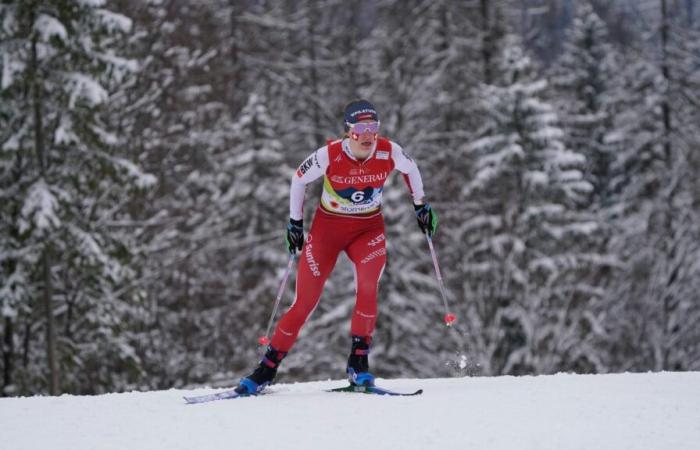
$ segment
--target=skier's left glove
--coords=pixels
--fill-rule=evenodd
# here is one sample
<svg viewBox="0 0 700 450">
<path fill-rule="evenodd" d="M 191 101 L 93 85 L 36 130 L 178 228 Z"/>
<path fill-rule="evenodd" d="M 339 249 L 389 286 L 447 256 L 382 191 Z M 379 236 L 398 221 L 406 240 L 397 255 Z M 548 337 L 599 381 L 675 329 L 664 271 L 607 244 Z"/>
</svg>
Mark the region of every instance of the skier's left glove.
<svg viewBox="0 0 700 450">
<path fill-rule="evenodd" d="M 436 232 L 438 224 L 438 218 L 436 213 L 432 209 L 428 203 L 425 203 L 420 205 L 414 204 L 415 213 L 417 218 L 418 225 L 422 232 L 432 237 Z"/>
<path fill-rule="evenodd" d="M 288 251 L 292 254 L 295 254 L 297 249 L 301 251 L 304 243 L 303 224 L 303 220 L 295 220 L 290 218 L 290 219 L 287 225 L 286 234 L 285 238 Z"/>
</svg>

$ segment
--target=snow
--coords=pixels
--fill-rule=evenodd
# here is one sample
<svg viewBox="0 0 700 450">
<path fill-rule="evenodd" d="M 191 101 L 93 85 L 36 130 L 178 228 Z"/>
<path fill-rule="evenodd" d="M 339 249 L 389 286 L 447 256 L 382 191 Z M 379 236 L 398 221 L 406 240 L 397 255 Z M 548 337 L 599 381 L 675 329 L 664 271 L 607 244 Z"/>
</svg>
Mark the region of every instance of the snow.
<svg viewBox="0 0 700 450">
<path fill-rule="evenodd" d="M 105 101 L 109 96 L 104 87 L 102 87 L 100 83 L 89 76 L 77 72 L 68 74 L 67 79 L 73 86 L 73 91 L 70 97 L 69 108 L 73 108 L 77 99 L 82 98 L 86 100 L 92 106 L 99 104 Z"/>
<path fill-rule="evenodd" d="M 66 41 L 68 34 L 63 24 L 57 19 L 42 13 L 36 20 L 34 28 L 41 36 L 43 41 L 48 41 L 52 36 L 56 36 L 61 40 Z"/>
<path fill-rule="evenodd" d="M 60 225 L 60 220 L 57 216 L 58 201 L 47 184 L 43 179 L 40 179 L 32 185 L 22 208 L 22 217 L 26 219 L 29 223 L 25 222 L 21 222 L 20 231 L 23 232 L 32 224 L 39 229 L 45 229 Z"/>
<path fill-rule="evenodd" d="M 63 144 L 70 144 L 75 142 L 79 142 L 79 138 L 73 131 L 73 124 L 71 118 L 68 116 L 64 116 L 60 118 L 60 122 L 54 134 L 54 143 L 58 145 Z"/>
<path fill-rule="evenodd" d="M 0 421 L 3 425 L 2 442 L 4 450 L 47 448 L 55 450 L 109 449 L 212 449 L 216 448 L 267 449 L 469 449 L 511 450 L 544 449 L 696 449 L 700 434 L 700 372 L 604 375 L 568 375 L 525 377 L 378 380 L 383 386 L 403 390 L 424 389 L 424 395 L 413 397 L 383 397 L 358 394 L 327 393 L 322 390 L 345 385 L 341 380 L 276 385 L 271 388 L 273 395 L 222 401 L 198 405 L 185 405 L 182 395 L 212 393 L 213 389 L 182 390 L 85 396 L 10 398 L 0 399 Z"/>
<path fill-rule="evenodd" d="M 14 79 L 14 74 L 20 72 L 24 69 L 24 63 L 11 58 L 10 53 L 3 51 L 2 58 L 2 73 L 0 81 L 0 89 L 2 90 L 6 89 L 13 83 Z"/>
<path fill-rule="evenodd" d="M 532 170 L 523 175 L 524 179 L 533 186 L 545 186 L 549 183 L 549 178 L 546 172 L 542 171 Z"/>
<path fill-rule="evenodd" d="M 574 233 L 584 235 L 590 235 L 599 230 L 600 228 L 599 223 L 592 221 L 588 221 L 586 222 L 582 222 L 570 224 L 568 227 L 569 230 Z"/>
<path fill-rule="evenodd" d="M 109 30 L 117 30 L 126 33 L 130 32 L 132 28 L 133 24 L 132 20 L 124 15 L 107 10 L 103 9 L 98 9 L 94 12 L 98 15 Z"/>
<path fill-rule="evenodd" d="M 140 188 L 147 188 L 152 186 L 157 182 L 157 178 L 153 175 L 149 173 L 144 173 L 138 166 L 127 159 L 123 158 L 118 158 L 114 157 L 116 158 L 112 158 L 113 162 L 124 168 L 127 172 L 135 181 L 136 186 Z"/>
<path fill-rule="evenodd" d="M 552 159 L 555 164 L 559 167 L 568 167 L 577 166 L 585 163 L 586 160 L 584 156 L 578 153 L 570 151 L 557 151 L 552 155 Z"/>
<path fill-rule="evenodd" d="M 137 72 L 140 68 L 139 61 L 134 59 L 129 59 L 125 58 L 115 55 L 113 51 L 109 50 L 102 53 L 97 53 L 93 56 L 109 64 L 122 71 L 133 72 L 133 73 Z"/>
<path fill-rule="evenodd" d="M 77 2 L 86 7 L 97 7 L 104 6 L 106 0 L 80 0 Z"/>
</svg>

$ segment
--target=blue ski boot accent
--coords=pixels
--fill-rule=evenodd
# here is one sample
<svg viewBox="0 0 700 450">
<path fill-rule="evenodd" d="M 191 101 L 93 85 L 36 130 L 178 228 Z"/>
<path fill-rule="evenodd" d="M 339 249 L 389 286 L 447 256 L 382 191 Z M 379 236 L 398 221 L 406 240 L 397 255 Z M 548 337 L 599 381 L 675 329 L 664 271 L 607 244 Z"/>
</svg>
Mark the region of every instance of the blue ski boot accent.
<svg viewBox="0 0 700 450">
<path fill-rule="evenodd" d="M 240 382 L 238 386 L 235 390 L 239 395 L 255 395 L 262 391 L 270 382 L 266 381 L 260 384 L 257 383 L 249 378 L 243 378 Z"/>
<path fill-rule="evenodd" d="M 348 367 L 347 370 L 348 378 L 352 386 L 353 385 L 364 386 L 369 387 L 374 386 L 374 382 L 375 378 L 372 374 L 368 372 L 364 372 L 356 373 L 352 368 Z"/>
<path fill-rule="evenodd" d="M 269 346 L 263 358 L 260 362 L 258 367 L 248 376 L 242 379 L 235 391 L 242 395 L 255 395 L 261 392 L 264 388 L 272 383 L 276 375 L 277 369 L 280 363 L 287 353 L 278 351 L 271 346 Z"/>
</svg>

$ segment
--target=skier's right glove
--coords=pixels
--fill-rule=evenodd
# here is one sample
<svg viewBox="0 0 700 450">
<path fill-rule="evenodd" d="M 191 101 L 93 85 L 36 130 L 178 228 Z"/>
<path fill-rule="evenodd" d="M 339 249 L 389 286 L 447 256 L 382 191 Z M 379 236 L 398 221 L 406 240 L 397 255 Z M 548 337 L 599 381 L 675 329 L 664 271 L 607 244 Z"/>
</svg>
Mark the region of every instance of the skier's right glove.
<svg viewBox="0 0 700 450">
<path fill-rule="evenodd" d="M 290 218 L 288 225 L 287 223 L 286 238 L 286 243 L 288 251 L 293 255 L 297 250 L 301 251 L 304 243 L 303 224 L 303 220 L 295 220 Z"/>
</svg>

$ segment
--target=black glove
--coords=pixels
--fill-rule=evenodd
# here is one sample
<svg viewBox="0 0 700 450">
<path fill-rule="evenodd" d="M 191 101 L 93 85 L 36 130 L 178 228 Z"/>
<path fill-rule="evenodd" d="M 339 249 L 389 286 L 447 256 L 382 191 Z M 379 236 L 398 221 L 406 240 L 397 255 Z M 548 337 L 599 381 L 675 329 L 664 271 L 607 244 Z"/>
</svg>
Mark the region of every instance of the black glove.
<svg viewBox="0 0 700 450">
<path fill-rule="evenodd" d="M 290 218 L 286 231 L 286 241 L 287 247 L 289 252 L 294 254 L 298 248 L 300 252 L 304 243 L 303 224 L 303 220 L 295 220 Z"/>
<path fill-rule="evenodd" d="M 426 233 L 427 235 L 432 237 L 436 232 L 438 223 L 438 219 L 437 215 L 431 208 L 429 204 L 425 203 L 426 204 L 418 205 L 414 204 L 415 213 L 417 218 L 418 225 L 423 233 Z"/>
</svg>

